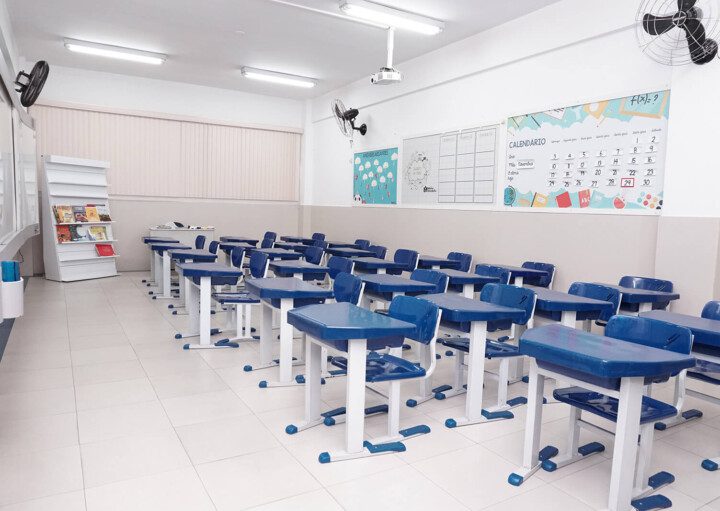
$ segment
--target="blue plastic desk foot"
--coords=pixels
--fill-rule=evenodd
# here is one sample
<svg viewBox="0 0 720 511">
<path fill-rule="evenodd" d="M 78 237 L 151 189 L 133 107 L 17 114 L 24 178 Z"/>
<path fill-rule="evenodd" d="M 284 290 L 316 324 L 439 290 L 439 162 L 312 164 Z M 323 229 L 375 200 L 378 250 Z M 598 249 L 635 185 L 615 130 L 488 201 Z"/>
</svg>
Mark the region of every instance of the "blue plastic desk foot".
<svg viewBox="0 0 720 511">
<path fill-rule="evenodd" d="M 662 495 L 654 495 L 642 498 L 631 501 L 631 506 L 638 511 L 648 511 L 660 509 L 667 509 L 672 507 L 672 502 L 666 497 Z"/>
<path fill-rule="evenodd" d="M 152 299 L 155 300 L 157 299 L 157 296 L 152 296 Z"/>
<path fill-rule="evenodd" d="M 399 431 L 399 432 L 403 437 L 408 438 L 421 435 L 428 434 L 432 431 L 428 425 L 418 425 Z"/>
<path fill-rule="evenodd" d="M 174 307 L 174 305 L 173 304 L 169 304 L 168 307 L 168 309 L 173 309 Z"/>
<path fill-rule="evenodd" d="M 529 376 L 526 375 L 521 378 L 521 381 L 524 383 L 529 383 Z"/>
<path fill-rule="evenodd" d="M 409 407 L 416 407 L 418 403 L 417 402 L 415 399 L 408 399 L 406 402 L 406 406 Z"/>
<path fill-rule="evenodd" d="M 239 344 L 237 342 L 233 342 L 228 339 L 224 339 L 214 343 L 214 345 L 218 347 L 222 346 L 234 348 L 239 348 Z"/>
<path fill-rule="evenodd" d="M 656 423 L 654 426 L 655 430 L 663 431 L 678 425 L 683 424 L 689 421 L 701 418 L 703 415 L 702 411 L 695 409 L 691 409 L 684 412 L 666 421 Z"/>
<path fill-rule="evenodd" d="M 522 405 L 527 404 L 527 398 L 522 396 L 518 396 L 507 401 L 507 405 L 511 407 L 512 408 Z"/>
<path fill-rule="evenodd" d="M 183 337 L 181 333 L 176 333 L 178 334 L 175 334 L 174 338 L 177 339 L 182 339 Z"/>
<path fill-rule="evenodd" d="M 364 441 L 363 446 L 372 454 L 390 452 L 406 452 L 406 446 L 401 442 L 392 442 L 381 444 L 373 444 L 368 441 Z"/>
<path fill-rule="evenodd" d="M 448 350 L 445 352 L 445 356 L 449 357 L 453 357 L 454 356 L 454 352 L 452 350 Z"/>
<path fill-rule="evenodd" d="M 588 456 L 600 453 L 605 450 L 605 446 L 598 442 L 591 442 L 578 448 L 577 454 L 573 453 L 569 455 L 565 455 L 553 460 L 558 454 L 558 450 L 552 446 L 547 446 L 539 452 L 544 454 L 544 459 L 540 459 L 542 469 L 548 472 L 553 472 L 558 469 L 576 462 Z"/>
<path fill-rule="evenodd" d="M 675 481 L 674 475 L 670 473 L 665 471 L 661 471 L 653 475 L 648 478 L 648 486 L 654 490 L 656 490 L 664 486 L 671 484 Z"/>
<path fill-rule="evenodd" d="M 508 478 L 508 483 L 511 485 L 518 487 L 523 483 L 524 478 L 518 474 L 514 473 L 511 473 Z"/>
<path fill-rule="evenodd" d="M 327 426 L 333 426 L 345 422 L 346 407 L 340 407 L 321 414 L 324 418 L 323 423 Z M 365 417 L 381 413 L 388 413 L 388 405 L 383 404 L 365 408 Z"/>
<path fill-rule="evenodd" d="M 719 466 L 717 462 L 716 462 L 711 459 L 704 459 L 701 463 L 701 467 L 706 470 L 709 471 L 717 471 Z"/>
<path fill-rule="evenodd" d="M 286 426 L 285 431 L 288 435 L 292 435 L 297 433 L 298 432 L 298 428 L 294 425 L 291 424 L 291 425 Z"/>
<path fill-rule="evenodd" d="M 172 313 L 172 315 L 177 315 L 178 311 L 177 310 L 173 310 Z"/>
<path fill-rule="evenodd" d="M 141 283 L 142 282 L 143 283 L 147 283 L 147 280 L 146 279 L 142 279 Z"/>
</svg>

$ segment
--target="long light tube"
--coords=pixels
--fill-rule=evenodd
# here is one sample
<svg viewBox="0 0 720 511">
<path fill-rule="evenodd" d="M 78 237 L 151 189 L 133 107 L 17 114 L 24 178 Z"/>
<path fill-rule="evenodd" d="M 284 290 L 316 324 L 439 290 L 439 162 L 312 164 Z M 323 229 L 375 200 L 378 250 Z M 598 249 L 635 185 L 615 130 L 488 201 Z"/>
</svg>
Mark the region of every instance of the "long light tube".
<svg viewBox="0 0 720 511">
<path fill-rule="evenodd" d="M 135 62 L 157 65 L 162 64 L 168 57 L 162 54 L 115 46 L 71 39 L 65 39 L 64 44 L 67 49 L 74 52 Z"/>
<path fill-rule="evenodd" d="M 364 0 L 343 0 L 339 8 L 349 16 L 379 24 L 400 29 L 407 30 L 427 35 L 438 35 L 444 28 L 444 23 L 438 20 L 378 4 Z"/>
<path fill-rule="evenodd" d="M 247 67 L 242 67 L 241 72 L 244 77 L 251 79 L 284 85 L 306 88 L 310 88 L 315 87 L 316 81 L 310 78 L 294 75 L 259 69 Z"/>
</svg>

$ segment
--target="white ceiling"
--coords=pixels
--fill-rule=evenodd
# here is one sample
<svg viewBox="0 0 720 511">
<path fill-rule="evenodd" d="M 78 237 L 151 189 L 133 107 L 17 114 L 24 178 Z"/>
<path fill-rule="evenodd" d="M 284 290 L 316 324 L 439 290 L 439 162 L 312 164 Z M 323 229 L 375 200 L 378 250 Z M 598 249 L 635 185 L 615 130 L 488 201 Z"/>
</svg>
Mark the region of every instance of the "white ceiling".
<svg viewBox="0 0 720 511">
<path fill-rule="evenodd" d="M 385 60 L 385 35 L 382 29 L 285 5 L 270 0 L 9 0 L 8 5 L 21 56 L 31 62 L 42 59 L 56 65 L 198 84 L 257 93 L 299 98 L 316 96 L 376 72 Z M 558 0 L 383 0 L 385 4 L 443 20 L 447 25 L 440 35 L 431 37 L 399 31 L 396 36 L 396 62 L 402 62 L 541 8 Z M 168 60 L 161 66 L 150 66 L 70 53 L 63 47 L 63 38 L 72 38 L 134 48 L 168 54 Z M 312 77 L 319 81 L 318 87 L 309 91 L 255 82 L 242 78 L 238 69 L 244 65 Z M 340 14 L 337 0 L 291 0 L 295 3 Z"/>
</svg>

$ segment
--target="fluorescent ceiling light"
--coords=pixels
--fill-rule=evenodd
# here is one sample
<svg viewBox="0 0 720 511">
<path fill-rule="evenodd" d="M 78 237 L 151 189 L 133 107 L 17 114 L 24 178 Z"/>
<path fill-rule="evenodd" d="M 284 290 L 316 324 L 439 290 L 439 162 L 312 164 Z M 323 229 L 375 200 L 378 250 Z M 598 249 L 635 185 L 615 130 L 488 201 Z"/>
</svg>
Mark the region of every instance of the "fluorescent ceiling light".
<svg viewBox="0 0 720 511">
<path fill-rule="evenodd" d="M 288 74 L 264 70 L 247 67 L 242 67 L 241 69 L 242 75 L 248 78 L 256 80 L 279 84 L 307 88 L 315 87 L 316 81 L 312 79 L 295 75 Z"/>
<path fill-rule="evenodd" d="M 167 59 L 166 55 L 127 48 L 97 43 L 70 39 L 65 39 L 64 44 L 67 49 L 74 52 L 123 60 L 143 63 L 156 65 L 160 65 Z"/>
<path fill-rule="evenodd" d="M 339 8 L 347 15 L 364 20 L 392 27 L 416 32 L 427 35 L 438 35 L 444 28 L 444 22 L 412 13 L 363 0 L 343 0 Z"/>
</svg>

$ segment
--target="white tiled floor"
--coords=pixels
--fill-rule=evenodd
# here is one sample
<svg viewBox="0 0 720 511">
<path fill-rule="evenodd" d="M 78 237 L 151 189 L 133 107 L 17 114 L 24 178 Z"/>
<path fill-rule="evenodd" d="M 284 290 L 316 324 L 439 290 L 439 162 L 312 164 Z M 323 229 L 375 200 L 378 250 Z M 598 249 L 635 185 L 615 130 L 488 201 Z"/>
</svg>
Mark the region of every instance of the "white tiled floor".
<svg viewBox="0 0 720 511">
<path fill-rule="evenodd" d="M 507 484 L 507 476 L 520 462 L 526 410 L 517 408 L 514 420 L 450 430 L 442 426 L 445 419 L 462 411 L 462 398 L 434 401 L 403 411 L 402 425 L 428 424 L 432 433 L 406 442 L 406 453 L 321 465 L 316 455 L 343 445 L 344 427 L 319 427 L 288 437 L 283 428 L 303 415 L 303 388 L 258 389 L 257 382 L 268 377 L 268 372 L 243 373 L 242 365 L 258 361 L 253 342 L 236 350 L 184 351 L 172 335 L 185 326 L 186 317 L 171 315 L 166 302 L 150 300 L 138 272 L 111 279 L 65 284 L 31 278 L 26 293 L 26 314 L 16 322 L 0 366 L 0 511 L 100 511 L 309 510 L 317 511 L 414 509 L 418 511 L 556 509 L 585 511 L 604 508 L 610 471 L 612 440 L 583 432 L 583 441 L 602 440 L 608 448 L 605 453 L 551 474 L 542 471 L 518 489 Z M 706 412 L 699 422 L 657 434 L 653 466 L 674 473 L 677 482 L 662 491 L 679 510 L 720 510 L 720 475 L 700 469 L 701 458 L 720 454 L 720 408 L 689 399 L 690 404 Z M 544 411 L 543 442 L 563 446 L 567 412 L 565 405 L 548 405 Z M 333 379 L 322 389 L 326 408 L 338 406 L 344 395 L 344 379 Z M 369 437 L 384 435 L 385 416 L 369 418 L 366 430 Z M 440 360 L 435 382 L 449 383 L 451 363 L 446 359 Z M 487 383 L 486 403 L 494 398 L 495 384 Z M 523 385 L 513 387 L 510 393 L 523 394 Z M 669 397 L 667 386 L 654 394 Z M 225 321 L 219 313 L 214 321 L 220 325 Z"/>
</svg>

